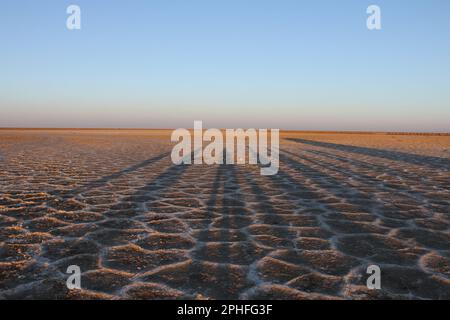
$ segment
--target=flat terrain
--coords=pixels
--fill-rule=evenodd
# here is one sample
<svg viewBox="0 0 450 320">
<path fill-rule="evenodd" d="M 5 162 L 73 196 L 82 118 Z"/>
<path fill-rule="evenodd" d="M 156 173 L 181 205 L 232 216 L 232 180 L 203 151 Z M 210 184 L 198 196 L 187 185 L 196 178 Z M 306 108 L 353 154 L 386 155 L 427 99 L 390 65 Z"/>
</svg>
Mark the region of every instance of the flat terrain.
<svg viewBox="0 0 450 320">
<path fill-rule="evenodd" d="M 0 299 L 24 298 L 73 299 L 101 298 L 158 299 L 190 298 L 197 299 L 369 299 L 391 298 L 410 299 L 450 299 L 450 137 L 374 134 L 282 133 L 280 172 L 274 176 L 260 176 L 258 166 L 174 166 L 170 159 L 170 131 L 116 130 L 0 130 Z M 66 270 L 69 265 L 79 265 L 82 271 L 82 291 L 66 289 Z M 372 264 L 380 265 L 382 290 L 368 290 L 366 268 Z"/>
</svg>

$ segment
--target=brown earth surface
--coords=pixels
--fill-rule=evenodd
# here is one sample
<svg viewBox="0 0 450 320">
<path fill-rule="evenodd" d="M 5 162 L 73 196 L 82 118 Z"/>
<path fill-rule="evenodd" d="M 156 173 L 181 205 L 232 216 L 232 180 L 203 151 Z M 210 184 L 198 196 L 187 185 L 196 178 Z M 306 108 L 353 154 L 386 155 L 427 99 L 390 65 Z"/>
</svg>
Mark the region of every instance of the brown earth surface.
<svg viewBox="0 0 450 320">
<path fill-rule="evenodd" d="M 287 132 L 281 134 L 280 170 L 276 176 L 262 176 L 255 165 L 174 166 L 170 158 L 170 131 L 160 130 L 0 130 L 0 299 L 7 299 L 285 299 L 450 299 L 450 136 Z M 66 289 L 67 269 L 70 265 L 80 265 L 82 290 Z M 373 263 L 381 268 L 381 290 L 368 290 L 366 268 Z"/>
</svg>

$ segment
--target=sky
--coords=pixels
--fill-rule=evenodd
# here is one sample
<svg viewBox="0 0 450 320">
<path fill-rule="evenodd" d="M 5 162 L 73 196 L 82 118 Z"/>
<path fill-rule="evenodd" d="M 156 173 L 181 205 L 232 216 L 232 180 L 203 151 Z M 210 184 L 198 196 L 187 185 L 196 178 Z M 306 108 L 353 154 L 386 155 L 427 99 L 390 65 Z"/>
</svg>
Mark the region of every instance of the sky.
<svg viewBox="0 0 450 320">
<path fill-rule="evenodd" d="M 205 128 L 271 128 L 309 130 L 428 131 L 450 132 L 450 0 L 370 0 L 308 0 L 70 0 L 0 0 L 0 127 L 63 127 L 166 128 L 192 127 L 194 120 L 202 120 Z M 367 30 L 367 7 L 373 3 L 381 8 L 382 30 Z M 66 29 L 67 7 L 76 3 L 81 9 L 81 30 Z"/>
</svg>

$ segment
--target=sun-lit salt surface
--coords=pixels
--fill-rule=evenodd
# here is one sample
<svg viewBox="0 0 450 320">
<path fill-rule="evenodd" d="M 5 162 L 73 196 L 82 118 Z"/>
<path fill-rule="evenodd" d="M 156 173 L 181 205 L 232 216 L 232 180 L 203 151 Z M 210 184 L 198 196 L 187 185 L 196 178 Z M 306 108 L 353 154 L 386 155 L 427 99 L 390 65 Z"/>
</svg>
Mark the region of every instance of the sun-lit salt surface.
<svg viewBox="0 0 450 320">
<path fill-rule="evenodd" d="M 450 138 L 446 136 L 424 136 L 300 133 L 282 133 L 279 175 L 261 177 L 257 166 L 175 166 L 171 163 L 169 131 L 113 130 L 0 130 L 0 299 L 35 298 L 65 299 L 106 298 L 155 299 L 169 298 L 226 299 L 334 299 L 417 298 L 450 299 Z M 82 291 L 66 289 L 67 267 L 75 263 L 82 269 Z M 366 268 L 372 264 L 380 265 L 382 272 L 382 290 L 368 290 Z"/>
</svg>

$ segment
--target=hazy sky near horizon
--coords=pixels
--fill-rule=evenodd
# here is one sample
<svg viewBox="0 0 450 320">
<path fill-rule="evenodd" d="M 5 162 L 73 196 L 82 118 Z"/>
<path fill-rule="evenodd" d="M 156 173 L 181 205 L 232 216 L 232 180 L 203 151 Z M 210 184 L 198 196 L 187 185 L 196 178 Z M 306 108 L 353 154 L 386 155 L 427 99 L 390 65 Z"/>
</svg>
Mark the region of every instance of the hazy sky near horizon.
<svg viewBox="0 0 450 320">
<path fill-rule="evenodd" d="M 242 127 L 320 130 L 450 131 L 450 0 L 409 1 L 321 0 L 134 0 L 130 1 L 98 0 L 2 0 L 0 4 L 0 127 L 146 127 L 161 128 L 192 127 L 194 120 L 203 120 L 205 127 Z M 366 27 L 367 7 L 372 4 L 380 5 L 382 15 L 382 31 L 369 31 Z M 81 6 L 81 30 L 69 31 L 66 27 L 66 9 L 71 3 Z"/>
</svg>

